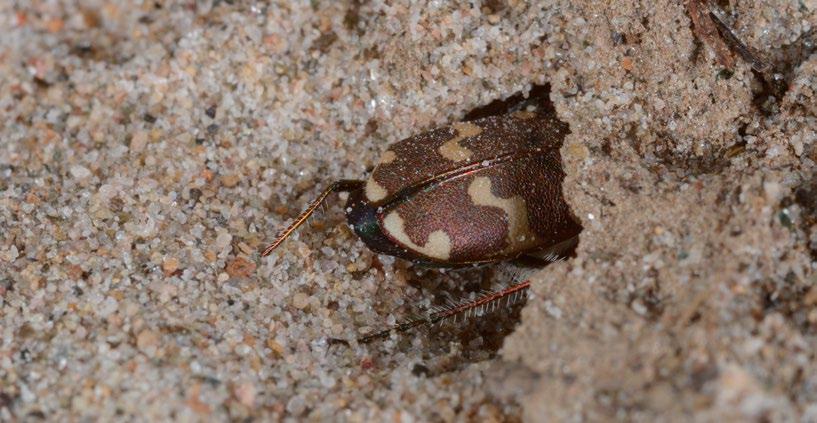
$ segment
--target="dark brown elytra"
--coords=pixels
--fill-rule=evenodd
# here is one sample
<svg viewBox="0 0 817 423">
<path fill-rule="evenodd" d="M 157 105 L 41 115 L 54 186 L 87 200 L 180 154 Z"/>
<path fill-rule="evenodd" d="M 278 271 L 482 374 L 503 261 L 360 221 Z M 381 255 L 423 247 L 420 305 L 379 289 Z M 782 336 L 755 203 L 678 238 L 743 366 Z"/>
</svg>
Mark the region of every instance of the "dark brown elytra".
<svg viewBox="0 0 817 423">
<path fill-rule="evenodd" d="M 390 146 L 367 180 L 340 180 L 329 185 L 261 254 L 267 256 L 301 225 L 334 192 L 349 192 L 346 208 L 347 220 L 361 240 L 375 252 L 394 256 L 425 265 L 449 267 L 513 260 L 545 264 L 573 246 L 581 229 L 564 200 L 561 188 L 563 177 L 559 149 L 569 130 L 566 124 L 557 120 L 548 98 L 549 86 L 537 86 L 532 90 L 528 99 L 518 95 L 472 111 L 460 122 L 413 136 Z M 386 336 L 393 331 L 402 331 L 439 322 L 452 316 L 476 314 L 517 303 L 526 297 L 529 282 L 525 279 L 497 292 L 486 292 L 476 298 L 436 309 L 427 315 L 399 323 L 388 329 L 360 337 L 358 341 L 364 343 Z"/>
</svg>

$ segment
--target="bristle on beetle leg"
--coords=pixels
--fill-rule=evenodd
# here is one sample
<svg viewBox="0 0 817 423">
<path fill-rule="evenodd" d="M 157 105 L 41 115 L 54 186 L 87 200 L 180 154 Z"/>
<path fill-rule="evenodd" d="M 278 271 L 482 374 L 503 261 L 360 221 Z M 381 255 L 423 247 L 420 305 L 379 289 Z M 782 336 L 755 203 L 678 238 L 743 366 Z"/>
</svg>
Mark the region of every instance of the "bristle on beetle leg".
<svg viewBox="0 0 817 423">
<path fill-rule="evenodd" d="M 349 191 L 362 187 L 365 181 L 355 180 L 340 180 L 333 183 L 327 188 L 313 201 L 309 205 L 293 222 L 279 233 L 271 245 L 265 248 L 261 254 L 262 257 L 267 256 L 276 248 L 310 217 L 318 207 L 322 206 L 330 193 L 337 192 Z"/>
<path fill-rule="evenodd" d="M 358 338 L 359 343 L 364 344 L 387 337 L 392 333 L 401 333 L 419 327 L 432 327 L 452 320 L 456 323 L 461 320 L 465 321 L 473 317 L 480 317 L 496 311 L 501 308 L 508 308 L 525 301 L 530 287 L 530 282 L 526 277 L 528 272 L 516 266 L 511 266 L 499 271 L 503 279 L 510 281 L 510 285 L 506 288 L 497 291 L 487 290 L 480 290 L 474 299 L 457 300 L 448 292 L 443 293 L 445 305 L 433 306 L 424 315 L 413 315 L 409 318 L 385 329 L 370 333 Z M 535 257 L 546 263 L 553 263 L 565 261 L 567 257 L 564 252 L 576 245 L 578 238 L 574 237 L 547 250 L 542 251 Z"/>
<path fill-rule="evenodd" d="M 386 329 L 371 333 L 358 338 L 358 342 L 363 344 L 372 342 L 377 339 L 388 337 L 392 332 L 401 333 L 417 327 L 430 326 L 452 319 L 457 320 L 461 315 L 464 320 L 474 316 L 481 316 L 494 311 L 501 307 L 509 307 L 519 303 L 526 299 L 530 284 L 530 280 L 525 280 L 498 291 L 489 291 L 472 300 L 454 301 L 447 301 L 447 305 L 433 308 L 426 315 L 416 316 L 394 325 Z"/>
</svg>

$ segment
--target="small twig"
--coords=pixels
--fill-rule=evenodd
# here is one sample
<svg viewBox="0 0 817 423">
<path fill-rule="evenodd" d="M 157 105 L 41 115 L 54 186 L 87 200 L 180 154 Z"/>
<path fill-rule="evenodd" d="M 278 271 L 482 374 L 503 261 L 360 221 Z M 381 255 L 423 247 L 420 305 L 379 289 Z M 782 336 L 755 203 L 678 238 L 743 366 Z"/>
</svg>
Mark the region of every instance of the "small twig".
<svg viewBox="0 0 817 423">
<path fill-rule="evenodd" d="M 762 74 L 766 74 L 770 69 L 770 65 L 759 57 L 755 52 L 738 38 L 725 22 L 722 21 L 710 4 L 709 16 L 720 34 L 729 46 L 734 51 L 745 61 L 749 63 L 754 70 Z"/>
<path fill-rule="evenodd" d="M 718 28 L 710 17 L 711 13 L 708 9 L 708 0 L 687 0 L 687 9 L 693 24 L 693 29 L 698 38 L 713 49 L 721 65 L 728 69 L 734 69 L 735 64 L 735 60 L 728 46 L 719 35 Z"/>
<path fill-rule="evenodd" d="M 747 46 L 719 16 L 723 12 L 708 0 L 688 0 L 687 9 L 693 24 L 693 29 L 698 38 L 713 49 L 721 65 L 730 70 L 734 69 L 735 63 L 734 52 L 750 65 L 754 70 L 767 76 L 772 67 L 758 55 L 754 50 Z"/>
</svg>

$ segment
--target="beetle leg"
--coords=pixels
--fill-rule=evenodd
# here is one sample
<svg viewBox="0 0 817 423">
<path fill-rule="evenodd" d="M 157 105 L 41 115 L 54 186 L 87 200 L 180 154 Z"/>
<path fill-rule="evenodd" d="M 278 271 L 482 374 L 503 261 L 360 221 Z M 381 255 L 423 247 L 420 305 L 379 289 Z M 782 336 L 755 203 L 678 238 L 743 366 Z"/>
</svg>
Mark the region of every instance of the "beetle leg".
<svg viewBox="0 0 817 423">
<path fill-rule="evenodd" d="M 402 333 L 416 327 L 429 327 L 450 319 L 458 319 L 461 315 L 464 321 L 473 316 L 481 316 L 491 312 L 503 305 L 507 307 L 518 303 L 527 298 L 527 292 L 530 287 L 530 280 L 525 280 L 498 291 L 489 291 L 472 300 L 466 300 L 458 302 L 449 302 L 439 309 L 433 308 L 430 313 L 423 316 L 413 317 L 405 321 L 400 322 L 385 329 L 370 333 L 358 338 L 359 343 L 366 344 L 378 339 L 386 338 L 392 333 Z"/>
<path fill-rule="evenodd" d="M 520 267 L 531 268 L 541 268 L 555 261 L 547 258 L 539 257 L 535 255 L 531 254 L 524 254 L 514 259 L 512 263 Z"/>
<path fill-rule="evenodd" d="M 578 243 L 578 234 L 573 237 L 547 248 L 527 253 L 514 260 L 515 264 L 525 267 L 542 267 L 555 262 L 562 261 L 574 254 L 574 250 Z"/>
<path fill-rule="evenodd" d="M 334 182 L 321 193 L 292 223 L 280 232 L 275 239 L 262 253 L 262 257 L 267 256 L 287 238 L 291 235 L 291 233 L 305 222 L 319 206 L 321 206 L 329 195 L 334 192 L 343 192 L 357 189 L 363 185 L 365 181 L 357 180 L 340 180 Z"/>
<path fill-rule="evenodd" d="M 472 300 L 467 300 L 452 304 L 441 311 L 433 313 L 429 316 L 428 320 L 432 322 L 439 322 L 452 317 L 463 315 L 467 317 L 475 314 L 479 316 L 489 313 L 496 309 L 503 302 L 512 305 L 522 299 L 517 294 L 526 293 L 530 286 L 530 280 L 525 280 L 498 291 L 490 291 L 479 296 Z M 511 299 L 515 299 L 512 303 Z"/>
</svg>

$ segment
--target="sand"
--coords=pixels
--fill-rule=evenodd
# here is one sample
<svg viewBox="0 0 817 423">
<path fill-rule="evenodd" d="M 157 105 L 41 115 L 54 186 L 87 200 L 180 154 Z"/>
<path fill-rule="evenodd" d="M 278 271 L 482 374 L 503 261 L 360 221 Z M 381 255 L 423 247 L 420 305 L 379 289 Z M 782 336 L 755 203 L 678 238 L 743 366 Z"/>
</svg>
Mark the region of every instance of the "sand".
<svg viewBox="0 0 817 423">
<path fill-rule="evenodd" d="M 237 1 L 118 2 L 0 1 L 0 415 L 0 420 L 219 419 L 386 421 L 719 420 L 817 421 L 817 56 L 815 52 L 816 1 L 721 2 L 736 33 L 774 65 L 779 90 L 739 60 L 734 70 L 723 69 L 712 50 L 695 39 L 683 3 L 663 1 L 485 1 L 481 6 L 444 2 L 319 1 L 267 4 Z M 342 198 L 335 200 L 268 258 L 258 251 L 333 179 L 363 177 L 391 142 L 463 118 L 471 109 L 550 82 L 557 115 L 572 128 L 562 149 L 567 200 L 584 227 L 575 258 L 530 272 L 532 294 L 524 308 L 366 345 L 330 343 L 329 338 L 352 339 L 454 294 L 511 283 L 508 264 L 463 272 L 428 270 L 369 252 L 344 223 Z"/>
</svg>

